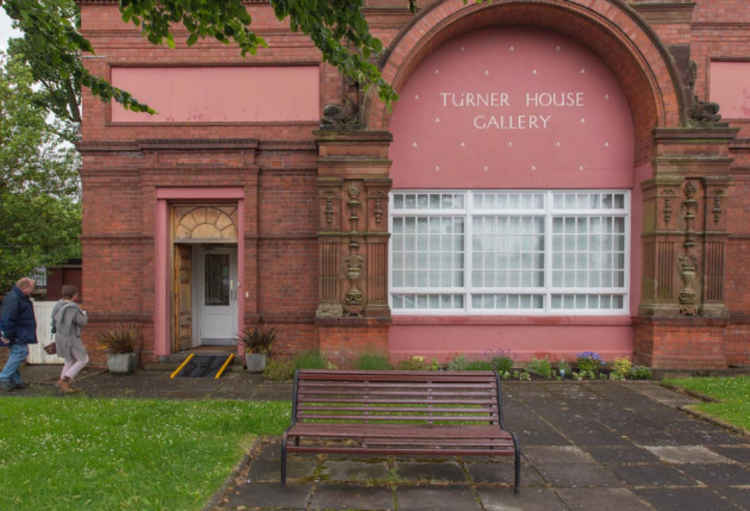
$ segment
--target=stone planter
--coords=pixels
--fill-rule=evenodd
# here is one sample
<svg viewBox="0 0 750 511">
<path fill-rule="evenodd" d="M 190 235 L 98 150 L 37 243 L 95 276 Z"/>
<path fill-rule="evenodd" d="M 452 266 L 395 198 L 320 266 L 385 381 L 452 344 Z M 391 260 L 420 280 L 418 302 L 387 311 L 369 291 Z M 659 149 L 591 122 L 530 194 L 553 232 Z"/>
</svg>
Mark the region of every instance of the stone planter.
<svg viewBox="0 0 750 511">
<path fill-rule="evenodd" d="M 266 364 L 266 355 L 264 354 L 246 353 L 246 364 L 248 372 L 258 373 L 264 371 Z"/>
<path fill-rule="evenodd" d="M 137 361 L 137 355 L 134 351 L 129 353 L 125 353 L 109 354 L 107 358 L 107 366 L 110 373 L 123 374 L 130 374 L 135 370 Z"/>
</svg>

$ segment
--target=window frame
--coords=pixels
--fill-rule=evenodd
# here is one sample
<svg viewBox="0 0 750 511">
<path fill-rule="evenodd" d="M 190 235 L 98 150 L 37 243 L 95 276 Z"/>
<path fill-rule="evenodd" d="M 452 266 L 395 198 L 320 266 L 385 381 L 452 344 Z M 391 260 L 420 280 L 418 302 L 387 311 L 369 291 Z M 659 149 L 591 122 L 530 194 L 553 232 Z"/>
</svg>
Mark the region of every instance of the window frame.
<svg viewBox="0 0 750 511">
<path fill-rule="evenodd" d="M 389 195 L 388 231 L 390 235 L 388 246 L 388 303 L 393 315 L 406 316 L 452 316 L 456 315 L 473 316 L 612 316 L 630 316 L 631 231 L 632 207 L 630 189 L 597 189 L 404 189 L 392 190 Z M 576 287 L 552 287 L 552 261 L 553 217 L 572 217 L 604 217 L 624 219 L 624 249 L 623 286 L 582 288 Z M 543 244 L 544 250 L 543 287 L 510 286 L 502 287 L 474 287 L 473 282 L 473 217 L 478 216 L 542 216 L 544 220 Z M 394 289 L 393 282 L 394 267 L 393 226 L 394 217 L 464 217 L 464 250 L 463 287 L 434 287 L 402 286 Z M 507 194 L 543 194 L 543 209 L 476 209 L 475 204 L 476 193 L 499 193 Z M 621 208 L 597 209 L 562 209 L 554 207 L 554 194 L 622 194 L 625 202 Z M 463 207 L 452 209 L 395 209 L 394 198 L 396 194 L 427 194 L 429 199 L 429 194 L 458 194 L 463 196 Z M 543 295 L 543 305 L 542 309 L 526 308 L 475 308 L 472 303 L 472 296 L 480 294 Z M 458 294 L 463 295 L 463 308 L 393 308 L 393 294 L 433 295 Z M 566 294 L 609 296 L 622 296 L 623 309 L 571 308 L 552 309 L 552 296 Z M 612 249 L 607 254 L 618 254 L 619 250 Z"/>
</svg>

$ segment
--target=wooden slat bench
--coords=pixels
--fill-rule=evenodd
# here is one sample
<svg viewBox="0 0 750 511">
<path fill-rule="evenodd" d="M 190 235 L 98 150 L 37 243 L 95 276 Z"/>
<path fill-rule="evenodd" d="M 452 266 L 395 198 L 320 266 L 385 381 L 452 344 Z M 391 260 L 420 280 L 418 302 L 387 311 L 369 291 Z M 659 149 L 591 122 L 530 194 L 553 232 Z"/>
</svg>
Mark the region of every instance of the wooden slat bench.
<svg viewBox="0 0 750 511">
<path fill-rule="evenodd" d="M 518 443 L 514 434 L 505 430 L 503 424 L 501 383 L 496 373 L 488 371 L 454 372 L 430 371 L 352 371 L 300 370 L 295 373 L 293 396 L 292 423 L 283 436 L 281 450 L 281 483 L 285 485 L 287 453 L 321 453 L 452 456 L 480 455 L 485 456 L 514 456 L 514 492 L 518 493 L 520 473 L 520 455 Z"/>
</svg>

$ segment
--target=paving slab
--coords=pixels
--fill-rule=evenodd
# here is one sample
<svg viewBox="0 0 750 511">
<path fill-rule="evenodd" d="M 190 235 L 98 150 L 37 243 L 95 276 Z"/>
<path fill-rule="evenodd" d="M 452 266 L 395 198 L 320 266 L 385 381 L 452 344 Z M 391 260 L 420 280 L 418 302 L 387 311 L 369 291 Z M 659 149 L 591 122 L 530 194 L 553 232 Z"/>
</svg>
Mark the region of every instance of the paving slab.
<svg viewBox="0 0 750 511">
<path fill-rule="evenodd" d="M 623 485 L 612 471 L 605 467 L 596 463 L 544 463 L 534 465 L 544 479 L 550 486 L 558 488 L 595 487 L 615 487 Z"/>
<path fill-rule="evenodd" d="M 396 461 L 394 469 L 394 473 L 398 480 L 404 481 L 417 482 L 461 483 L 468 482 L 467 475 L 457 461 L 431 462 L 406 462 Z"/>
<path fill-rule="evenodd" d="M 746 511 L 750 511 L 750 487 L 738 488 L 740 487 L 730 487 L 728 488 L 721 488 L 716 491 L 721 495 L 724 496 L 737 507 Z"/>
<path fill-rule="evenodd" d="M 734 445 L 730 446 L 724 445 L 714 445 L 710 446 L 710 449 L 728 458 L 740 463 L 750 464 L 750 444 Z"/>
<path fill-rule="evenodd" d="M 483 511 L 471 488 L 464 486 L 449 485 L 438 487 L 397 487 L 396 491 L 397 511 L 434 511 L 438 509 L 461 511 Z M 512 494 L 512 490 L 506 488 L 505 491 Z"/>
<path fill-rule="evenodd" d="M 640 447 L 632 445 L 628 446 L 616 445 L 584 445 L 580 447 L 583 450 L 596 461 L 607 465 L 618 464 L 658 462 L 659 458 L 649 451 Z"/>
<path fill-rule="evenodd" d="M 568 511 L 568 508 L 553 489 L 543 489 L 531 488 L 522 490 L 519 495 L 514 495 L 510 489 L 500 488 L 478 488 L 478 494 L 483 506 L 486 511 Z M 458 511 L 461 508 L 452 508 Z"/>
<path fill-rule="evenodd" d="M 225 497 L 226 501 L 220 505 L 220 509 L 267 509 L 282 508 L 286 510 L 305 510 L 313 487 L 309 485 L 287 484 L 284 488 L 278 483 L 256 483 L 241 485 L 235 488 Z"/>
<path fill-rule="evenodd" d="M 327 460 L 323 465 L 322 473 L 320 474 L 321 480 L 326 480 L 330 482 L 337 481 L 364 482 L 375 482 L 377 481 L 386 482 L 393 479 L 386 462 L 377 462 L 371 463 L 359 461 L 345 461 Z"/>
<path fill-rule="evenodd" d="M 721 464 L 713 463 L 711 464 L 691 464 L 679 466 L 681 471 L 704 484 L 714 488 L 725 486 L 742 485 L 750 487 L 750 469 L 746 468 L 741 465 L 735 463 L 729 464 Z"/>
<path fill-rule="evenodd" d="M 309 509 L 314 510 L 341 510 L 378 511 L 395 509 L 394 500 L 394 492 L 390 488 L 354 486 L 339 484 L 333 485 L 319 485 L 313 493 Z"/>
<path fill-rule="evenodd" d="M 579 447 L 570 445 L 564 446 L 531 446 L 523 448 L 523 456 L 529 461 L 534 464 L 555 463 L 593 463 L 594 459 L 589 454 Z"/>
<path fill-rule="evenodd" d="M 616 477 L 630 485 L 636 487 L 655 487 L 678 486 L 695 486 L 699 483 L 678 470 L 660 462 L 659 464 L 638 464 L 614 466 L 610 467 Z"/>
<path fill-rule="evenodd" d="M 661 488 L 657 489 L 635 489 L 634 493 L 660 511 L 728 511 L 742 509 L 735 506 L 726 496 L 720 495 L 709 488 L 682 488 L 670 489 Z"/>
<path fill-rule="evenodd" d="M 559 496 L 571 510 L 590 510 L 599 509 L 603 510 L 618 509 L 633 511 L 652 511 L 653 508 L 647 504 L 630 490 L 623 488 L 583 488 L 567 489 L 556 490 Z"/>
<path fill-rule="evenodd" d="M 514 467 L 513 463 L 467 463 L 466 466 L 470 477 L 473 482 L 478 483 L 502 484 L 512 486 L 514 481 Z M 520 487 L 539 487 L 545 485 L 544 481 L 538 471 L 532 466 L 527 463 L 522 463 L 521 468 Z"/>
<path fill-rule="evenodd" d="M 666 463 L 679 464 L 683 464 L 698 463 L 702 464 L 711 463 L 720 463 L 724 464 L 730 462 L 728 458 L 716 453 L 701 445 L 672 446 L 644 445 L 643 448 L 649 451 Z"/>
</svg>

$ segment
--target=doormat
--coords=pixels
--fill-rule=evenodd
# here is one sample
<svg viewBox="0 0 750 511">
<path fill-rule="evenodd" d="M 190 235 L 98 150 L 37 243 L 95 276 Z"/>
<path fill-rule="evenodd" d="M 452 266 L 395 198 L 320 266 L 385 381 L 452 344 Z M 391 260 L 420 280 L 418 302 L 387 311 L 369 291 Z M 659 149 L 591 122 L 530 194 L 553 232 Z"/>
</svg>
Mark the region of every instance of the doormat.
<svg viewBox="0 0 750 511">
<path fill-rule="evenodd" d="M 178 376 L 183 377 L 214 377 L 229 355 L 197 355 L 191 358 L 191 359 L 180 372 Z"/>
</svg>

